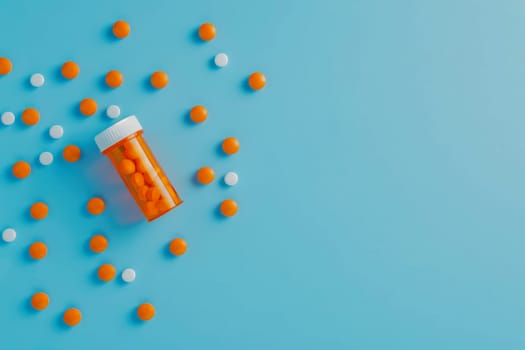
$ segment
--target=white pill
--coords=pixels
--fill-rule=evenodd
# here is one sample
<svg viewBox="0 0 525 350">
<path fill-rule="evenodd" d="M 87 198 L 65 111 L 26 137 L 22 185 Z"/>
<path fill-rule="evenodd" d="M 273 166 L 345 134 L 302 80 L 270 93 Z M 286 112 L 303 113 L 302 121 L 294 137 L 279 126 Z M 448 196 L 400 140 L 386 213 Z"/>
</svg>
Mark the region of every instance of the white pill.
<svg viewBox="0 0 525 350">
<path fill-rule="evenodd" d="M 224 53 L 220 53 L 216 55 L 214 59 L 215 64 L 219 67 L 225 67 L 228 63 L 228 56 Z"/>
<path fill-rule="evenodd" d="M 39 162 L 43 165 L 45 166 L 49 165 L 53 162 L 54 158 L 51 152 L 42 152 L 39 156 Z"/>
<path fill-rule="evenodd" d="M 54 139 L 59 139 L 62 137 L 64 132 L 62 127 L 59 125 L 52 125 L 54 126 L 50 127 L 49 132 L 50 137 Z"/>
<path fill-rule="evenodd" d="M 127 268 L 122 272 L 121 277 L 124 282 L 130 283 L 134 281 L 135 281 L 136 275 L 136 273 L 134 269 L 130 268 Z"/>
<path fill-rule="evenodd" d="M 106 112 L 107 116 L 112 119 L 118 118 L 120 116 L 121 110 L 120 112 L 120 107 L 116 105 L 111 105 L 107 108 Z"/>
<path fill-rule="evenodd" d="M 15 121 L 15 117 L 14 113 L 10 112 L 4 112 L 1 117 L 1 123 L 7 126 L 12 125 Z"/>
<path fill-rule="evenodd" d="M 45 81 L 45 79 L 43 75 L 39 73 L 34 73 L 30 78 L 30 82 L 33 87 L 40 87 L 44 85 Z"/>
<path fill-rule="evenodd" d="M 237 173 L 233 172 L 228 172 L 224 177 L 224 182 L 229 186 L 235 186 L 238 182 L 238 177 Z"/>
<path fill-rule="evenodd" d="M 6 242 L 13 242 L 16 238 L 16 231 L 12 228 L 8 228 L 4 230 L 2 234 L 2 239 Z"/>
</svg>

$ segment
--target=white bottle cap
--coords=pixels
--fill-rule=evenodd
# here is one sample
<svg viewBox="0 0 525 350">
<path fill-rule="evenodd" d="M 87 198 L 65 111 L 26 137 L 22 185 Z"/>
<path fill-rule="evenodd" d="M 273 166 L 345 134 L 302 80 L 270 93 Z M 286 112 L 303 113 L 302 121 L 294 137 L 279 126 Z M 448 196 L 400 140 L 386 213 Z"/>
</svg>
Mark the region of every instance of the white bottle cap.
<svg viewBox="0 0 525 350">
<path fill-rule="evenodd" d="M 133 115 L 119 121 L 95 136 L 95 142 L 101 152 L 103 152 L 118 142 L 143 129 L 136 116 Z"/>
</svg>

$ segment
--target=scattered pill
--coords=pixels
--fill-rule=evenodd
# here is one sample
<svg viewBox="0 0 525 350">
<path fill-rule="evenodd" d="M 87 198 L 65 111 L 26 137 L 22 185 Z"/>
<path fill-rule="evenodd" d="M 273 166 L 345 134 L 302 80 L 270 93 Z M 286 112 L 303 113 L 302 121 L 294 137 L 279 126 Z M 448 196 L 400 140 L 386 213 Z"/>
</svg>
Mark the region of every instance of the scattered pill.
<svg viewBox="0 0 525 350">
<path fill-rule="evenodd" d="M 240 148 L 240 143 L 237 138 L 231 137 L 227 137 L 227 138 L 223 140 L 222 147 L 223 150 L 226 154 L 231 155 L 237 153 Z"/>
<path fill-rule="evenodd" d="M 2 237 L 3 241 L 8 243 L 13 242 L 16 238 L 16 231 L 12 228 L 6 228 L 2 233 Z"/>
<path fill-rule="evenodd" d="M 168 74 L 162 71 L 155 71 L 151 76 L 150 81 L 152 86 L 157 89 L 161 89 L 167 86 L 169 79 Z"/>
<path fill-rule="evenodd" d="M 207 110 L 204 106 L 198 105 L 191 108 L 190 113 L 190 118 L 192 121 L 196 123 L 200 123 L 204 122 L 207 118 L 208 114 Z"/>
<path fill-rule="evenodd" d="M 25 161 L 17 161 L 12 167 L 12 172 L 13 176 L 19 179 L 21 179 L 25 178 L 29 176 L 31 172 L 31 167 L 29 163 Z"/>
<path fill-rule="evenodd" d="M 155 314 L 155 310 L 154 306 L 150 303 L 142 303 L 137 309 L 137 316 L 140 320 L 144 321 L 148 321 L 152 319 L 153 318 Z"/>
<path fill-rule="evenodd" d="M 0 57 L 0 75 L 6 75 L 10 73 L 12 69 L 12 64 L 10 60 L 8 58 L 4 57 Z"/>
<path fill-rule="evenodd" d="M 229 217 L 233 216 L 237 213 L 238 209 L 238 205 L 237 202 L 231 199 L 226 199 L 221 203 L 220 208 L 221 213 L 225 216 Z"/>
<path fill-rule="evenodd" d="M 63 132 L 63 127 L 59 125 L 54 125 L 50 127 L 49 132 L 50 137 L 54 139 L 59 139 L 63 136 L 64 130 Z"/>
<path fill-rule="evenodd" d="M 30 84 L 34 87 L 41 87 L 44 85 L 45 81 L 45 80 L 44 76 L 40 73 L 34 73 L 30 78 Z"/>
<path fill-rule="evenodd" d="M 27 125 L 30 126 L 36 125 L 39 121 L 40 117 L 40 114 L 37 109 L 33 108 L 26 108 L 22 113 L 22 122 Z"/>
<path fill-rule="evenodd" d="M 121 277 L 124 282 L 130 283 L 136 280 L 136 273 L 134 269 L 130 268 L 127 268 L 122 272 Z"/>
<path fill-rule="evenodd" d="M 256 72 L 252 74 L 251 74 L 248 80 L 248 83 L 250 87 L 254 90 L 259 90 L 265 87 L 266 83 L 266 78 L 264 74 L 260 72 Z"/>
<path fill-rule="evenodd" d="M 49 165 L 53 162 L 54 158 L 52 153 L 45 151 L 47 152 L 42 152 L 39 156 L 39 160 L 40 164 L 45 166 Z"/>
<path fill-rule="evenodd" d="M 75 162 L 79 160 L 81 156 L 81 151 L 79 147 L 74 145 L 69 145 L 64 148 L 64 149 L 62 153 L 64 160 L 65 160 L 69 162 Z"/>
<path fill-rule="evenodd" d="M 37 292 L 32 296 L 31 301 L 31 306 L 36 310 L 41 311 L 47 308 L 50 300 L 48 295 L 46 293 L 42 292 Z"/>
<path fill-rule="evenodd" d="M 10 112 L 4 112 L 1 117 L 1 120 L 2 124 L 7 126 L 12 125 L 15 121 L 16 118 L 15 117 L 14 113 Z"/>
<path fill-rule="evenodd" d="M 69 62 L 66 62 L 62 65 L 61 72 L 64 78 L 69 79 L 73 79 L 77 77 L 80 71 L 78 64 L 72 61 L 67 61 Z"/>
<path fill-rule="evenodd" d="M 110 281 L 115 278 L 116 272 L 115 268 L 113 265 L 109 264 L 103 264 L 98 268 L 98 272 L 97 273 L 100 280 L 106 282 Z"/>
<path fill-rule="evenodd" d="M 175 238 L 170 242 L 169 249 L 172 254 L 176 256 L 180 256 L 185 254 L 187 249 L 187 244 L 185 240 L 181 238 Z"/>
<path fill-rule="evenodd" d="M 124 78 L 121 72 L 120 72 L 116 70 L 111 70 L 113 71 L 110 71 L 106 74 L 105 81 L 108 86 L 112 88 L 117 88 L 122 85 Z"/>
<path fill-rule="evenodd" d="M 79 324 L 82 318 L 82 314 L 81 311 L 75 308 L 70 308 L 65 311 L 63 316 L 63 320 L 65 324 L 71 327 L 75 326 Z"/>
<path fill-rule="evenodd" d="M 224 53 L 220 53 L 216 55 L 214 59 L 214 62 L 217 67 L 225 67 L 228 63 L 229 59 L 227 55 Z"/>
<path fill-rule="evenodd" d="M 84 98 L 80 103 L 79 108 L 81 113 L 85 116 L 91 116 L 96 113 L 97 109 L 97 104 L 95 100 L 91 98 Z"/>
<path fill-rule="evenodd" d="M 205 41 L 209 41 L 215 38 L 216 34 L 216 29 L 214 25 L 210 23 L 203 23 L 199 28 L 199 29 L 198 33 L 200 38 Z"/>
<path fill-rule="evenodd" d="M 231 186 L 235 186 L 238 182 L 238 174 L 234 172 L 228 172 L 224 177 L 224 181 L 226 185 Z"/>
<path fill-rule="evenodd" d="M 90 214 L 95 215 L 99 215 L 103 213 L 105 208 L 105 203 L 103 199 L 99 197 L 94 197 L 90 199 L 89 200 L 87 204 L 87 210 Z"/>
<path fill-rule="evenodd" d="M 47 254 L 47 246 L 42 242 L 36 242 L 32 244 L 31 244 L 29 248 L 29 254 L 33 259 L 38 260 L 43 259 Z"/>
<path fill-rule="evenodd" d="M 196 177 L 199 183 L 204 184 L 209 184 L 214 181 L 215 175 L 214 170 L 210 167 L 206 166 L 201 168 L 197 171 Z"/>
<path fill-rule="evenodd" d="M 48 207 L 45 203 L 41 202 L 36 202 L 31 206 L 30 211 L 30 215 L 33 219 L 37 220 L 41 220 L 47 217 L 49 211 Z"/>
<path fill-rule="evenodd" d="M 89 245 L 91 250 L 96 253 L 100 253 L 106 250 L 108 245 L 108 241 L 106 237 L 102 235 L 98 234 L 99 235 L 94 235 L 90 240 Z"/>
<path fill-rule="evenodd" d="M 106 113 L 106 114 L 109 118 L 114 119 L 119 117 L 121 112 L 120 107 L 116 105 L 111 105 L 107 108 Z"/>
<path fill-rule="evenodd" d="M 112 29 L 114 36 L 120 39 L 126 38 L 129 35 L 130 31 L 130 27 L 129 23 L 123 20 L 119 20 L 114 23 Z"/>
</svg>

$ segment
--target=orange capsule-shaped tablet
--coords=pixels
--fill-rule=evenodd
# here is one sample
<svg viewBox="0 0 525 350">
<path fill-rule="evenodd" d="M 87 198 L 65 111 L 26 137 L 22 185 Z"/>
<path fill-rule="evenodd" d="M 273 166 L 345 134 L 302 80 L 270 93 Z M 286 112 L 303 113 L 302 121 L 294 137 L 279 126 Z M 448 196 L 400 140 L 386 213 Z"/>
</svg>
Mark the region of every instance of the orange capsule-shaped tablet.
<svg viewBox="0 0 525 350">
<path fill-rule="evenodd" d="M 91 98 L 84 98 L 80 103 L 79 108 L 81 113 L 85 116 L 91 116 L 96 113 L 97 109 L 97 104 L 95 100 Z"/>
<path fill-rule="evenodd" d="M 99 197 L 94 197 L 90 199 L 89 200 L 87 204 L 87 210 L 90 214 L 95 215 L 99 215 L 103 213 L 105 209 L 105 203 L 103 199 Z"/>
<path fill-rule="evenodd" d="M 190 112 L 190 118 L 193 122 L 197 123 L 201 123 L 205 121 L 207 118 L 208 114 L 207 110 L 204 106 L 198 105 L 192 108 Z"/>
<path fill-rule="evenodd" d="M 248 80 L 248 83 L 250 87 L 254 90 L 259 90 L 265 87 L 266 83 L 266 78 L 264 74 L 260 72 L 256 72 L 251 74 Z"/>
<path fill-rule="evenodd" d="M 138 172 L 145 173 L 147 170 L 144 161 L 140 160 L 142 159 L 137 159 L 135 162 L 136 169 Z"/>
<path fill-rule="evenodd" d="M 31 167 L 29 163 L 25 161 L 18 161 L 13 165 L 12 169 L 12 173 L 16 178 L 21 179 L 25 178 L 29 176 L 31 172 Z"/>
<path fill-rule="evenodd" d="M 146 197 L 149 187 L 145 185 L 140 187 L 139 187 L 137 191 L 138 198 L 143 201 L 147 200 L 147 197 Z"/>
<path fill-rule="evenodd" d="M 96 235 L 91 238 L 89 243 L 90 247 L 91 250 L 96 253 L 100 253 L 106 250 L 108 245 L 108 241 L 106 237 L 102 235 L 98 234 L 100 235 Z"/>
<path fill-rule="evenodd" d="M 31 126 L 35 125 L 39 122 L 40 116 L 40 114 L 38 110 L 34 108 L 26 108 L 22 113 L 22 122 L 26 125 Z"/>
<path fill-rule="evenodd" d="M 155 314 L 155 310 L 154 306 L 150 303 L 142 303 L 137 309 L 137 316 L 140 320 L 144 321 L 148 321 L 152 319 L 153 318 Z"/>
<path fill-rule="evenodd" d="M 30 214 L 33 219 L 37 220 L 41 220 L 45 218 L 48 214 L 48 207 L 45 203 L 41 202 L 36 202 L 31 206 L 30 210 Z"/>
<path fill-rule="evenodd" d="M 81 311 L 75 308 L 69 308 L 69 309 L 65 311 L 63 316 L 63 320 L 65 324 L 71 327 L 75 326 L 79 324 L 82 318 L 82 314 Z"/>
<path fill-rule="evenodd" d="M 106 282 L 110 281 L 114 278 L 116 274 L 116 270 L 114 266 L 110 264 L 104 264 L 99 267 L 99 268 L 97 273 L 100 280 Z"/>
<path fill-rule="evenodd" d="M 216 34 L 216 29 L 214 25 L 210 23 L 203 23 L 199 28 L 199 32 L 198 30 L 199 36 L 200 38 L 205 41 L 209 41 L 215 38 Z"/>
<path fill-rule="evenodd" d="M 151 75 L 150 82 L 153 87 L 157 89 L 161 89 L 167 86 L 169 79 L 167 73 L 160 71 L 156 71 Z"/>
<path fill-rule="evenodd" d="M 214 170 L 210 167 L 205 166 L 205 167 L 200 168 L 197 172 L 196 177 L 199 183 L 203 184 L 207 184 L 211 183 L 214 179 L 215 175 Z"/>
<path fill-rule="evenodd" d="M 12 64 L 10 60 L 8 58 L 4 57 L 0 57 L 0 75 L 6 75 L 10 73 L 12 69 Z"/>
<path fill-rule="evenodd" d="M 238 205 L 237 202 L 231 199 L 226 199 L 221 203 L 220 208 L 222 215 L 229 217 L 233 216 L 237 213 L 238 209 Z"/>
<path fill-rule="evenodd" d="M 146 198 L 151 201 L 155 201 L 159 200 L 161 195 L 160 190 L 156 187 L 150 187 L 147 192 L 146 194 Z"/>
<path fill-rule="evenodd" d="M 64 148 L 64 149 L 62 154 L 64 159 L 69 162 L 75 162 L 79 160 L 81 156 L 81 151 L 79 147 L 75 145 L 69 145 Z"/>
<path fill-rule="evenodd" d="M 135 186 L 140 187 L 144 185 L 144 176 L 139 172 L 135 172 L 137 173 L 133 173 L 130 178 L 131 183 Z"/>
<path fill-rule="evenodd" d="M 113 71 L 110 71 L 106 74 L 105 81 L 108 86 L 112 88 L 116 88 L 122 85 L 124 78 L 121 72 L 120 72 L 116 70 L 111 70 Z"/>
<path fill-rule="evenodd" d="M 123 20 L 119 20 L 114 23 L 112 29 L 114 36 L 120 39 L 126 38 L 129 35 L 130 31 L 130 27 L 129 23 Z"/>
<path fill-rule="evenodd" d="M 226 154 L 231 155 L 237 153 L 240 148 L 240 143 L 237 138 L 231 137 L 227 137 L 227 138 L 223 140 L 222 147 L 223 150 Z"/>
<path fill-rule="evenodd" d="M 36 292 L 31 298 L 31 306 L 36 310 L 41 311 L 45 309 L 46 309 L 49 304 L 49 297 L 46 293 L 42 292 Z"/>
<path fill-rule="evenodd" d="M 136 171 L 136 167 L 135 163 L 131 160 L 125 158 L 121 160 L 120 164 L 119 169 L 122 174 L 128 175 L 132 174 Z"/>
<path fill-rule="evenodd" d="M 36 242 L 32 244 L 31 244 L 29 248 L 29 254 L 33 259 L 38 260 L 43 259 L 47 254 L 47 246 L 42 242 Z"/>
<path fill-rule="evenodd" d="M 187 250 L 187 244 L 185 240 L 181 238 L 175 238 L 170 242 L 169 249 L 172 254 L 176 256 L 180 256 L 184 254 Z"/>
<path fill-rule="evenodd" d="M 77 77 L 79 73 L 80 70 L 78 64 L 72 61 L 67 61 L 69 62 L 66 62 L 62 65 L 61 72 L 64 78 L 69 79 L 73 79 Z"/>
</svg>

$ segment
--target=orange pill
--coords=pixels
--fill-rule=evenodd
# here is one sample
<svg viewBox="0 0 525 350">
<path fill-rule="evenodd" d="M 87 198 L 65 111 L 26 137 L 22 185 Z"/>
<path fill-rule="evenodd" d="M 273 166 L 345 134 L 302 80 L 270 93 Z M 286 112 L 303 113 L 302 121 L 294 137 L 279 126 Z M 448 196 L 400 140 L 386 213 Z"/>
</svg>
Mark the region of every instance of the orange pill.
<svg viewBox="0 0 525 350">
<path fill-rule="evenodd" d="M 46 293 L 42 292 L 37 292 L 32 296 L 31 301 L 31 306 L 36 310 L 41 311 L 45 309 L 46 309 L 49 304 L 49 297 Z"/>
<path fill-rule="evenodd" d="M 155 185 L 154 177 L 150 174 L 154 174 L 151 172 L 145 172 L 144 175 L 145 183 L 147 183 L 149 185 Z"/>
<path fill-rule="evenodd" d="M 140 156 L 139 149 L 133 145 L 131 144 L 127 144 L 125 147 L 125 154 L 127 158 L 134 160 L 138 159 Z"/>
<path fill-rule="evenodd" d="M 176 256 L 180 256 L 184 254 L 187 250 L 187 244 L 185 240 L 181 238 L 175 238 L 170 242 L 169 249 L 172 254 Z"/>
<path fill-rule="evenodd" d="M 156 203 L 156 205 L 158 210 L 163 213 L 164 212 L 170 209 L 171 205 L 170 201 L 169 203 L 165 198 L 161 199 Z"/>
<path fill-rule="evenodd" d="M 33 219 L 37 220 L 41 220 L 45 218 L 48 214 L 48 207 L 45 203 L 41 202 L 36 202 L 31 206 L 30 210 L 30 214 Z"/>
<path fill-rule="evenodd" d="M 85 116 L 91 116 L 96 113 L 97 109 L 97 104 L 95 100 L 91 98 L 84 98 L 80 103 L 79 108 L 81 113 Z"/>
<path fill-rule="evenodd" d="M 208 113 L 205 107 L 200 105 L 197 105 L 192 108 L 190 112 L 190 118 L 193 122 L 197 123 L 201 123 L 205 121 L 207 119 Z"/>
<path fill-rule="evenodd" d="M 81 151 L 79 147 L 74 145 L 69 145 L 64 148 L 64 149 L 62 154 L 64 159 L 69 162 L 75 162 L 79 160 L 81 156 Z"/>
<path fill-rule="evenodd" d="M 129 23 L 123 20 L 119 20 L 114 23 L 112 29 L 114 36 L 120 39 L 126 38 L 129 35 L 130 31 L 130 27 Z"/>
<path fill-rule="evenodd" d="M 237 213 L 238 209 L 238 205 L 237 202 L 231 199 L 226 199 L 221 203 L 220 208 L 221 213 L 225 216 L 229 217 L 233 216 Z"/>
<path fill-rule="evenodd" d="M 121 173 L 127 175 L 133 174 L 136 170 L 136 166 L 134 162 L 132 160 L 124 158 L 124 159 L 121 160 L 119 168 Z"/>
<path fill-rule="evenodd" d="M 33 108 L 26 108 L 22 113 L 22 122 L 27 125 L 30 126 L 36 125 L 39 121 L 40 117 L 40 114 L 37 109 Z"/>
<path fill-rule="evenodd" d="M 157 204 L 155 201 L 150 201 L 152 200 L 148 201 L 144 204 L 144 208 L 146 213 L 146 216 L 150 217 L 155 215 L 158 213 L 158 209 Z"/>
<path fill-rule="evenodd" d="M 29 253 L 32 259 L 39 260 L 44 258 L 47 254 L 47 246 L 42 242 L 36 242 L 32 244 L 31 244 L 29 248 Z"/>
<path fill-rule="evenodd" d="M 200 168 L 197 172 L 196 177 L 199 183 L 203 184 L 207 184 L 211 183 L 214 179 L 215 175 L 214 170 L 210 167 L 205 166 L 205 167 Z"/>
<path fill-rule="evenodd" d="M 124 79 L 123 74 L 116 70 L 112 70 L 107 73 L 105 79 L 107 85 L 112 88 L 116 88 L 122 85 Z"/>
<path fill-rule="evenodd" d="M 10 73 L 12 69 L 12 64 L 10 60 L 8 58 L 4 57 L 0 57 L 0 75 L 6 75 Z"/>
<path fill-rule="evenodd" d="M 159 200 L 161 195 L 160 190 L 156 187 L 150 187 L 147 192 L 146 194 L 146 198 L 151 201 L 155 201 Z"/>
<path fill-rule="evenodd" d="M 25 178 L 29 176 L 31 172 L 31 167 L 29 163 L 25 161 L 18 161 L 13 165 L 12 169 L 12 173 L 16 178 L 21 179 Z"/>
<path fill-rule="evenodd" d="M 147 170 L 145 164 L 142 160 L 138 159 L 135 162 L 136 170 L 142 173 L 145 173 Z"/>
<path fill-rule="evenodd" d="M 260 72 L 256 72 L 251 74 L 248 80 L 248 83 L 250 87 L 254 90 L 259 90 L 265 87 L 266 83 L 266 78 L 264 74 Z"/>
<path fill-rule="evenodd" d="M 132 174 L 130 178 L 132 184 L 138 187 L 140 187 L 144 185 L 144 177 L 141 172 L 137 172 L 133 174 Z"/>
<path fill-rule="evenodd" d="M 148 321 L 152 319 L 153 318 L 155 314 L 155 310 L 154 306 L 150 303 L 142 303 L 137 309 L 137 316 L 140 320 L 144 321 Z"/>
<path fill-rule="evenodd" d="M 100 280 L 106 282 L 110 281 L 114 278 L 116 274 L 116 270 L 114 266 L 110 264 L 104 264 L 99 267 L 99 268 L 97 273 Z"/>
<path fill-rule="evenodd" d="M 61 72 L 64 78 L 69 79 L 73 79 L 77 77 L 79 73 L 80 70 L 78 64 L 72 61 L 67 61 L 69 62 L 66 62 L 62 65 Z"/>
<path fill-rule="evenodd" d="M 82 318 L 82 314 L 81 311 L 75 308 L 70 308 L 65 311 L 63 316 L 63 320 L 65 324 L 71 327 L 75 326 L 79 324 Z"/>
<path fill-rule="evenodd" d="M 99 215 L 103 213 L 105 209 L 105 203 L 103 199 L 99 197 L 94 197 L 90 199 L 89 200 L 87 204 L 87 210 L 90 214 L 95 215 Z"/>
<path fill-rule="evenodd" d="M 108 241 L 106 237 L 102 235 L 98 234 L 99 235 L 94 235 L 90 240 L 89 244 L 92 251 L 96 253 L 100 253 L 106 250 L 108 245 Z"/>
<path fill-rule="evenodd" d="M 169 79 L 167 73 L 161 71 L 157 71 L 152 74 L 150 79 L 151 85 L 157 89 L 161 89 L 167 86 Z"/>
<path fill-rule="evenodd" d="M 143 186 L 141 186 L 137 191 L 138 197 L 139 199 L 144 201 L 148 199 L 146 197 L 149 187 L 145 185 Z"/>
<path fill-rule="evenodd" d="M 240 148 L 240 143 L 237 138 L 231 137 L 227 137 L 227 138 L 223 140 L 222 147 L 223 151 L 227 154 L 231 155 L 237 153 Z"/>
<path fill-rule="evenodd" d="M 198 30 L 199 36 L 200 38 L 205 41 L 209 41 L 215 38 L 216 34 L 216 29 L 214 25 L 210 23 L 203 23 L 199 28 L 199 32 Z"/>
</svg>

